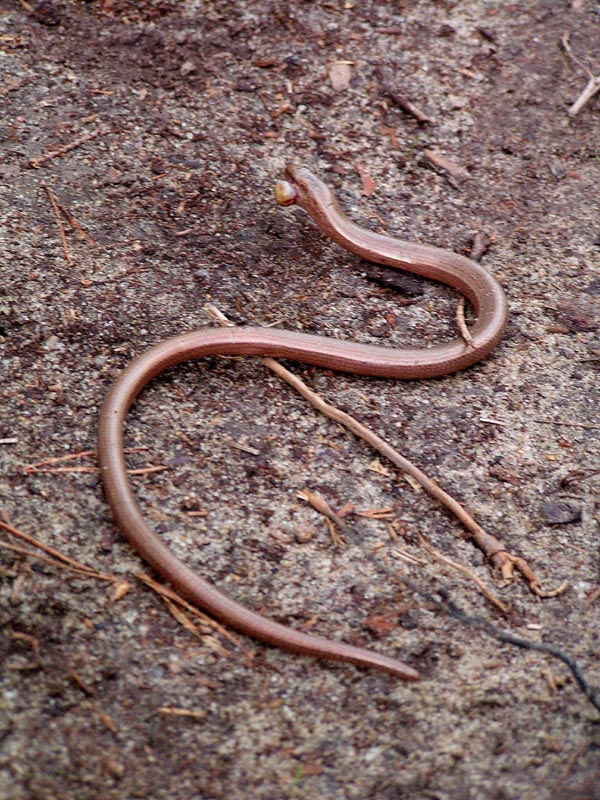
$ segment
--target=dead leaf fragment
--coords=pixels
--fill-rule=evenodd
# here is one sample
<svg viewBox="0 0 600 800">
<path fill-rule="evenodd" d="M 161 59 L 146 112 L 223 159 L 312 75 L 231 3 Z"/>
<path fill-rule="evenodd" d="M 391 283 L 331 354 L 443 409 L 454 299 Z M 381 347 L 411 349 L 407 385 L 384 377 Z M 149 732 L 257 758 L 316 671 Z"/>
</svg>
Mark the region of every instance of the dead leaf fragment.
<svg viewBox="0 0 600 800">
<path fill-rule="evenodd" d="M 397 621 L 392 615 L 386 614 L 373 614 L 363 619 L 363 625 L 376 639 L 387 635 L 397 626 Z"/>
<path fill-rule="evenodd" d="M 364 196 L 369 196 L 376 190 L 376 185 L 365 166 L 361 162 L 356 162 L 354 166 L 362 182 L 362 191 Z"/>
<path fill-rule="evenodd" d="M 429 163 L 446 173 L 452 178 L 459 182 L 467 180 L 470 176 L 467 170 L 455 162 L 443 156 L 439 152 L 428 149 L 423 151 L 423 155 Z"/>
<path fill-rule="evenodd" d="M 122 599 L 131 589 L 131 584 L 127 581 L 120 581 L 115 584 L 113 590 L 112 599 L 116 602 Z"/>
</svg>

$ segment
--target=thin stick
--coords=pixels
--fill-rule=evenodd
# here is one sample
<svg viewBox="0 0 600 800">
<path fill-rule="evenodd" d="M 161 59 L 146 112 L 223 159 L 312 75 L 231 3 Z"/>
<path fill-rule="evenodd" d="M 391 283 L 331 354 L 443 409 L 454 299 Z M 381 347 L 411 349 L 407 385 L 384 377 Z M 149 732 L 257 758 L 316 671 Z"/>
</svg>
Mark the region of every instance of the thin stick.
<svg viewBox="0 0 600 800">
<path fill-rule="evenodd" d="M 49 558 L 28 550 L 17 545 L 13 545 L 7 542 L 0 541 L 0 548 L 9 550 L 19 554 L 51 565 L 58 568 L 67 570 L 85 577 L 91 577 L 100 580 L 112 582 L 116 580 L 116 576 L 112 575 L 102 574 L 84 565 L 77 567 L 62 562 L 54 558 Z"/>
<path fill-rule="evenodd" d="M 39 468 L 52 464 L 56 464 L 85 457 L 96 457 L 96 450 L 87 450 L 54 457 L 50 457 L 23 467 L 23 471 L 26 475 L 41 471 Z M 127 448 L 123 451 L 126 453 L 133 453 L 148 450 L 148 446 L 138 446 L 140 447 Z"/>
<path fill-rule="evenodd" d="M 85 143 L 108 133 L 109 129 L 96 129 L 96 130 L 83 135 L 65 145 L 50 150 L 38 157 L 29 160 L 29 165 L 34 168 L 38 168 L 45 162 L 61 156 Z"/>
<path fill-rule="evenodd" d="M 341 530 L 345 530 L 345 526 L 340 517 L 334 512 L 326 501 L 320 496 L 307 489 L 305 489 L 298 493 L 299 497 L 307 502 L 319 513 L 326 517 L 329 524 L 330 534 L 333 542 L 336 546 L 341 547 L 345 545 L 344 540 L 337 531 L 335 525 Z"/>
<path fill-rule="evenodd" d="M 349 415 L 327 403 L 301 380 L 272 358 L 264 357 L 262 363 L 287 382 L 312 405 L 323 414 L 346 427 L 383 455 L 405 473 L 410 476 L 431 495 L 451 511 L 469 532 L 474 542 L 485 554 L 500 572 L 504 580 L 511 581 L 516 569 L 528 583 L 530 590 L 539 597 L 548 597 L 555 596 L 565 590 L 565 585 L 549 592 L 543 590 L 539 581 L 525 560 L 508 552 L 503 544 L 495 536 L 488 534 L 456 500 L 441 488 L 416 466 L 376 434 Z M 223 326 L 234 326 L 215 306 L 207 306 L 207 312 Z"/>
<path fill-rule="evenodd" d="M 177 593 L 171 588 L 154 580 L 144 573 L 138 573 L 136 577 L 152 589 L 158 594 L 178 604 L 199 618 L 202 623 L 216 631 L 231 642 L 235 647 L 239 647 L 239 640 L 226 628 L 221 625 L 216 621 L 202 612 L 195 606 L 191 604 Z"/>
<path fill-rule="evenodd" d="M 402 109 L 406 113 L 412 116 L 420 123 L 432 123 L 432 118 L 428 115 L 406 97 L 398 93 L 389 87 L 383 86 L 383 92 L 391 101 Z"/>
<path fill-rule="evenodd" d="M 570 43 L 570 35 L 567 33 L 562 36 L 561 42 L 566 53 L 588 76 L 588 82 L 578 98 L 568 110 L 568 115 L 572 117 L 576 116 L 579 112 L 600 90 L 600 76 L 595 76 L 587 65 L 581 59 L 574 55 Z"/>
<path fill-rule="evenodd" d="M 69 223 L 81 236 L 92 245 L 97 245 L 97 243 L 81 226 L 77 221 L 70 211 L 63 205 L 57 201 L 58 207 Z"/>
<path fill-rule="evenodd" d="M 218 641 L 204 631 L 190 619 L 182 609 L 173 601 L 168 598 L 163 596 L 162 598 L 171 614 L 178 623 L 187 631 L 199 639 L 221 655 L 225 657 L 231 657 L 232 654 L 225 649 Z"/>
<path fill-rule="evenodd" d="M 474 572 L 463 565 L 451 559 L 444 555 L 427 542 L 420 532 L 416 532 L 422 546 L 437 560 L 461 572 L 476 584 L 481 592 L 504 616 L 509 616 L 509 608 L 495 596 Z"/>
<path fill-rule="evenodd" d="M 164 715 L 183 717 L 190 717 L 196 719 L 202 720 L 206 718 L 209 712 L 205 711 L 197 711 L 174 707 L 158 707 L 157 713 Z"/>
<path fill-rule="evenodd" d="M 114 580 L 115 576 L 101 573 L 63 554 L 59 551 L 37 540 L 33 537 L 11 526 L 0 519 L 0 528 L 5 530 L 12 535 L 23 540 L 46 553 L 54 558 L 89 574 L 93 577 L 100 577 L 104 580 Z"/>
<path fill-rule="evenodd" d="M 498 641 L 522 648 L 544 653 L 560 660 L 568 667 L 581 691 L 596 710 L 600 712 L 600 698 L 587 682 L 576 660 L 557 647 L 525 639 L 498 628 L 486 619 L 469 615 L 454 603 L 445 589 L 438 589 L 435 595 L 425 590 L 415 582 L 405 576 L 400 575 L 363 546 L 361 542 L 340 519 L 341 529 L 348 538 L 357 543 L 369 559 L 394 580 L 403 583 L 406 587 L 426 600 L 437 609 L 450 615 L 463 624 L 483 631 Z M 209 314 L 223 325 L 234 326 L 215 306 L 209 306 Z M 409 462 L 390 448 L 396 458 L 397 457 L 430 483 L 429 479 Z M 538 588 L 539 584 L 522 558 L 527 571 L 523 573 L 523 565 L 514 564 L 526 578 L 529 573 Z M 261 360 L 272 369 L 274 365 L 281 367 L 277 362 L 268 357 Z M 297 382 L 311 395 L 315 394 L 298 379 L 295 379 L 293 385 Z M 469 519 L 469 515 L 453 500 L 449 498 Z M 530 589 L 539 595 L 541 591 L 536 591 L 529 580 Z M 369 435 L 380 441 L 373 433 L 365 429 Z M 495 555 L 510 555 L 502 550 Z M 320 404 L 327 405 L 315 395 Z M 360 424 L 349 418 L 354 423 L 361 428 Z M 342 416 L 349 417 L 342 412 L 338 412 Z M 289 372 L 288 377 L 295 378 Z M 479 528 L 474 521 L 472 524 Z"/>
<path fill-rule="evenodd" d="M 443 156 L 435 150 L 427 149 L 422 152 L 428 162 L 446 174 L 447 179 L 452 179 L 458 183 L 468 179 L 470 176 L 467 170 L 453 161 Z M 455 188 L 459 188 L 457 185 L 453 184 Z"/>
<path fill-rule="evenodd" d="M 406 113 L 412 116 L 420 123 L 432 123 L 432 118 L 405 96 L 396 91 L 391 85 L 384 71 L 379 67 L 376 72 L 381 84 L 381 91 L 391 102 L 399 107 Z"/>
<path fill-rule="evenodd" d="M 61 241 L 67 262 L 72 265 L 73 261 L 69 249 L 57 202 L 53 192 L 47 184 L 43 183 L 42 185 L 46 192 L 50 201 L 55 217 Z"/>
</svg>

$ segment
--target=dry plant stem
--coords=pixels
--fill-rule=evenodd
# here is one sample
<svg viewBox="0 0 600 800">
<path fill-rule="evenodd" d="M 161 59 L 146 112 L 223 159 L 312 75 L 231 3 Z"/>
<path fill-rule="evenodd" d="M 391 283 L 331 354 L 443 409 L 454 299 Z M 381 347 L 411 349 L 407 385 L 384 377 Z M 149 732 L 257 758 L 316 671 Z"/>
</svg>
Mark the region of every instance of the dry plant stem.
<svg viewBox="0 0 600 800">
<path fill-rule="evenodd" d="M 95 578 L 100 580 L 111 581 L 116 580 L 116 576 L 102 574 L 83 566 L 81 568 L 72 566 L 62 562 L 57 559 L 46 557 L 18 546 L 6 542 L 0 541 L 0 548 L 10 550 L 26 557 L 34 559 L 51 565 L 57 568 L 64 569 L 83 576 Z"/>
<path fill-rule="evenodd" d="M 215 620 L 201 612 L 198 608 L 190 603 L 169 587 L 154 580 L 144 573 L 138 573 L 137 578 L 151 588 L 158 594 L 164 598 L 176 603 L 200 619 L 203 624 L 218 632 L 232 644 L 237 647 L 239 643 L 238 639 L 226 628 L 221 625 Z"/>
<path fill-rule="evenodd" d="M 163 715 L 182 717 L 190 717 L 196 719 L 202 720 L 206 718 L 209 712 L 205 711 L 197 711 L 173 707 L 159 707 L 156 712 Z"/>
<path fill-rule="evenodd" d="M 574 55 L 570 43 L 570 35 L 567 33 L 562 36 L 561 42 L 566 53 L 588 76 L 588 83 L 578 98 L 568 110 L 568 115 L 572 117 L 576 116 L 579 112 L 600 90 L 600 75 L 595 76 L 592 72 L 590 68 L 580 59 Z"/>
<path fill-rule="evenodd" d="M 378 66 L 376 73 L 381 83 L 381 91 L 391 102 L 399 107 L 406 113 L 414 117 L 420 123 L 431 123 L 432 119 L 415 104 L 403 95 L 396 91 L 391 85 L 382 68 Z"/>
<path fill-rule="evenodd" d="M 504 616 L 509 616 L 509 608 L 497 598 L 487 587 L 472 570 L 442 554 L 430 544 L 426 540 L 419 531 L 417 533 L 418 537 L 421 544 L 433 557 L 442 563 L 446 564 L 454 569 L 459 571 L 465 575 L 476 584 L 481 592 Z"/>
<path fill-rule="evenodd" d="M 178 607 L 178 605 L 167 597 L 162 598 L 171 614 L 178 623 L 187 631 L 209 646 L 215 652 L 224 657 L 231 657 L 231 653 L 226 650 L 219 642 L 210 636 L 207 636 L 206 632 L 201 630 L 197 625 L 192 622 L 183 610 Z"/>
<path fill-rule="evenodd" d="M 70 211 L 57 200 L 57 206 L 74 230 L 91 245 L 96 246 L 97 242 L 84 230 L 74 217 Z"/>
<path fill-rule="evenodd" d="M 112 581 L 116 579 L 114 575 L 100 573 L 93 569 L 63 554 L 59 551 L 51 547 L 40 542 L 33 537 L 15 528 L 0 520 L 0 528 L 5 530 L 12 535 L 23 540 L 46 553 L 61 562 L 92 577 L 103 580 Z"/>
<path fill-rule="evenodd" d="M 341 519 L 331 508 L 323 498 L 307 489 L 305 489 L 298 493 L 299 497 L 307 502 L 319 513 L 326 517 L 328 523 L 331 536 L 334 545 L 341 547 L 345 546 L 344 540 L 337 531 L 336 526 L 342 531 L 345 527 Z"/>
<path fill-rule="evenodd" d="M 525 639 L 498 628 L 485 618 L 472 616 L 466 613 L 451 600 L 446 590 L 441 588 L 434 594 L 426 590 L 405 575 L 399 576 L 398 573 L 366 548 L 360 540 L 328 506 L 321 498 L 317 504 L 327 510 L 327 515 L 336 519 L 336 523 L 348 539 L 359 546 L 367 558 L 392 579 L 403 584 L 410 590 L 427 601 L 437 609 L 457 619 L 461 624 L 481 630 L 500 642 L 546 654 L 558 659 L 568 667 L 581 691 L 596 710 L 600 712 L 600 699 L 588 683 L 578 665 L 577 661 L 559 648 L 552 645 Z"/>
<path fill-rule="evenodd" d="M 509 616 L 509 610 L 485 585 L 473 572 L 464 566 L 444 556 L 429 544 L 420 533 L 418 533 L 419 541 L 433 557 L 461 572 L 469 578 L 476 584 L 483 595 L 505 616 Z M 347 527 L 342 519 L 333 510 L 323 498 L 308 490 L 304 490 L 298 495 L 304 499 L 317 511 L 325 516 L 331 523 L 335 523 L 341 532 L 347 532 Z M 373 558 L 371 554 L 366 551 L 369 558 Z M 361 549 L 365 549 L 361 542 Z M 379 566 L 379 559 L 375 560 Z"/>
<path fill-rule="evenodd" d="M 23 474 L 29 474 L 53 471 L 39 468 L 44 467 L 52 464 L 56 464 L 87 457 L 96 457 L 96 450 L 86 450 L 55 457 L 51 457 L 25 466 L 23 469 Z M 143 447 L 126 448 L 125 453 L 131 453 L 138 452 L 147 450 L 149 448 Z M 85 471 L 92 471 L 97 472 L 97 467 L 95 466 L 92 468 L 81 468 Z M 76 471 L 80 468 L 75 468 Z"/>
<path fill-rule="evenodd" d="M 74 263 L 71 256 L 67 242 L 66 237 L 59 210 L 57 201 L 52 191 L 48 185 L 44 183 L 42 185 L 46 192 L 50 201 L 55 217 L 60 237 L 66 260 L 70 264 Z"/>
<path fill-rule="evenodd" d="M 459 183 L 469 178 L 469 172 L 459 165 L 435 151 L 428 149 L 423 151 L 424 156 L 428 162 L 446 174 Z"/>
<path fill-rule="evenodd" d="M 85 143 L 108 133 L 108 129 L 98 129 L 81 136 L 67 144 L 48 151 L 40 156 L 29 160 L 29 165 L 34 168 L 38 168 L 45 162 L 61 156 Z"/>
<path fill-rule="evenodd" d="M 38 471 L 38 468 L 51 464 L 61 463 L 65 461 L 78 459 L 82 457 L 95 456 L 95 450 L 87 450 L 56 457 L 51 457 L 26 466 L 23 469 L 24 474 L 30 474 Z"/>
<path fill-rule="evenodd" d="M 346 427 L 383 455 L 402 471 L 410 476 L 431 495 L 451 511 L 469 532 L 474 542 L 485 554 L 500 572 L 504 580 L 512 580 L 515 569 L 523 575 L 533 593 L 541 597 L 553 596 L 563 591 L 564 587 L 549 593 L 543 591 L 539 581 L 524 559 L 511 555 L 497 538 L 485 532 L 458 502 L 429 478 L 417 467 L 372 431 L 344 412 L 330 405 L 278 362 L 270 357 L 261 358 L 262 363 L 290 385 L 314 407 L 326 416 Z M 224 326 L 234 326 L 214 305 L 207 308 L 209 315 Z"/>
<path fill-rule="evenodd" d="M 387 88 L 386 87 L 385 93 L 391 101 L 400 107 L 404 111 L 415 118 L 419 123 L 431 123 L 432 119 L 424 112 L 412 102 L 403 96 Z"/>
<path fill-rule="evenodd" d="M 581 109 L 600 91 L 600 76 L 591 76 L 586 86 L 579 97 L 575 102 L 568 110 L 569 116 L 573 117 L 578 114 Z"/>
</svg>

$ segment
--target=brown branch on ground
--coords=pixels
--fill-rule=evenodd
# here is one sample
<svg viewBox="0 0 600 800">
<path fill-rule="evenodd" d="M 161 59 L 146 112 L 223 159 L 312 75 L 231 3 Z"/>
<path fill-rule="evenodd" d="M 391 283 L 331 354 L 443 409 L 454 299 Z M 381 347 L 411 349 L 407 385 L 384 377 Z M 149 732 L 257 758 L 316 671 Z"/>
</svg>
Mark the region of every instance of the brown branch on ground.
<svg viewBox="0 0 600 800">
<path fill-rule="evenodd" d="M 117 575 L 102 573 L 65 555 L 59 551 L 37 540 L 33 537 L 13 527 L 0 519 L 0 529 L 4 530 L 13 536 L 22 540 L 52 557 L 49 559 L 27 550 L 19 548 L 8 543 L 4 543 L 3 547 L 19 552 L 23 555 L 39 559 L 52 564 L 57 567 L 72 571 L 94 579 L 112 582 L 118 581 Z"/>
<path fill-rule="evenodd" d="M 590 67 L 573 53 L 570 43 L 570 34 L 566 33 L 561 39 L 561 43 L 565 52 L 571 59 L 576 64 L 585 72 L 588 77 L 588 82 L 578 98 L 567 111 L 568 115 L 572 117 L 576 116 L 579 112 L 600 90 L 600 75 L 594 75 Z"/>
<path fill-rule="evenodd" d="M 73 473 L 97 473 L 100 469 L 96 466 L 51 467 L 50 464 L 57 464 L 81 458 L 96 457 L 95 450 L 87 450 L 75 453 L 71 453 L 58 457 L 53 457 L 25 466 L 23 469 L 24 474 L 30 474 L 41 473 L 50 474 Z M 127 474 L 135 476 L 164 471 L 169 467 L 165 465 L 149 465 L 151 466 L 129 469 Z M 126 448 L 125 453 L 137 452 L 147 450 L 147 447 Z"/>
<path fill-rule="evenodd" d="M 172 707 L 159 707 L 156 712 L 163 715 L 182 717 L 188 717 L 200 720 L 204 720 L 208 716 L 208 711 L 202 711 L 190 710 L 182 708 Z"/>
<path fill-rule="evenodd" d="M 13 552 L 25 557 L 34 559 L 38 561 L 43 562 L 60 569 L 64 569 L 86 577 L 92 577 L 104 580 L 114 580 L 117 576 L 100 576 L 100 573 L 96 573 L 87 568 L 83 569 L 72 566 L 53 558 L 43 556 L 38 553 L 30 551 L 25 548 L 0 540 L 0 549 L 5 549 Z"/>
<path fill-rule="evenodd" d="M 383 95 L 389 99 L 392 103 L 414 118 L 420 123 L 431 123 L 432 119 L 414 103 L 391 86 L 390 81 L 380 66 L 376 70 L 376 75 L 380 82 L 380 89 Z"/>
<path fill-rule="evenodd" d="M 442 563 L 444 563 L 459 571 L 475 583 L 481 592 L 504 616 L 509 616 L 509 608 L 497 598 L 479 578 L 474 572 L 463 565 L 449 558 L 441 553 L 430 544 L 427 541 L 420 532 L 417 532 L 418 539 L 422 546 L 436 559 Z"/>
<path fill-rule="evenodd" d="M 83 144 L 96 138 L 107 134 L 109 130 L 100 128 L 82 135 L 71 142 L 59 147 L 52 149 L 37 157 L 29 160 L 29 165 L 34 168 L 38 168 L 44 163 L 57 157 L 61 157 L 72 150 L 77 148 Z"/>
<path fill-rule="evenodd" d="M 57 206 L 60 211 L 75 231 L 90 244 L 97 247 L 97 242 L 86 232 L 78 222 L 70 211 L 55 198 Z"/>
<path fill-rule="evenodd" d="M 73 262 L 68 245 L 58 206 L 57 201 L 53 192 L 47 184 L 43 183 L 42 185 L 48 196 L 55 216 L 61 242 L 67 262 L 71 265 Z"/>
<path fill-rule="evenodd" d="M 38 468 L 48 466 L 46 465 L 61 463 L 65 461 L 74 460 L 80 458 L 93 456 L 95 459 L 95 450 L 87 450 L 56 457 L 50 457 L 26 466 L 22 469 L 25 474 L 29 474 L 40 471 Z"/>
<path fill-rule="evenodd" d="M 310 504 L 316 511 L 324 516 L 329 524 L 329 528 L 332 540 L 335 545 L 341 547 L 345 546 L 345 542 L 342 536 L 339 534 L 337 529 L 342 532 L 345 526 L 340 516 L 335 513 L 324 499 L 320 496 L 315 494 L 307 489 L 298 492 L 297 496 Z"/>
<path fill-rule="evenodd" d="M 448 182 L 456 189 L 460 189 L 460 184 L 469 178 L 470 176 L 467 170 L 455 162 L 442 155 L 438 152 L 427 148 L 423 153 L 424 158 L 433 166 L 441 171 Z"/>
<path fill-rule="evenodd" d="M 153 579 L 145 573 L 138 573 L 136 577 L 159 595 L 166 601 L 168 600 L 178 605 L 189 612 L 200 620 L 201 624 L 212 629 L 228 640 L 235 647 L 239 647 L 239 640 L 230 631 L 215 620 L 205 614 L 199 609 L 187 601 L 171 588 Z"/>
<path fill-rule="evenodd" d="M 289 384 L 321 413 L 346 427 L 383 455 L 402 471 L 412 478 L 426 491 L 446 507 L 463 525 L 469 532 L 474 543 L 480 548 L 506 581 L 512 581 L 515 570 L 522 575 L 528 583 L 531 592 L 542 598 L 557 596 L 566 590 L 566 583 L 551 591 L 543 590 L 540 582 L 525 560 L 508 552 L 502 542 L 494 536 L 486 532 L 473 518 L 462 505 L 440 487 L 416 466 L 376 434 L 349 415 L 327 403 L 303 382 L 272 358 L 262 358 L 262 363 Z M 215 306 L 210 306 L 206 308 L 213 319 L 226 326 L 233 325 Z"/>
<path fill-rule="evenodd" d="M 180 607 L 174 602 L 166 596 L 161 596 L 173 618 L 189 633 L 195 636 L 217 653 L 224 657 L 230 657 L 231 653 L 224 648 L 218 641 L 199 626 L 194 623 Z"/>
</svg>

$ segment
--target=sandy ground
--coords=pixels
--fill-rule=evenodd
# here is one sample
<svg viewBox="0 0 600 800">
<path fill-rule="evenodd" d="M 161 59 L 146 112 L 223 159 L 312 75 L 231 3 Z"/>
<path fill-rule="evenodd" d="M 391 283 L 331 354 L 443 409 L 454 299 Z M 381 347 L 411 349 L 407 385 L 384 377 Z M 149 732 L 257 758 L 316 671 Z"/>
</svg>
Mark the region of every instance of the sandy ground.
<svg viewBox="0 0 600 800">
<path fill-rule="evenodd" d="M 446 589 L 456 604 L 515 634 L 558 646 L 575 658 L 592 687 L 599 687 L 598 410 L 600 255 L 600 98 L 592 99 L 574 118 L 567 113 L 589 79 L 582 64 L 600 75 L 600 7 L 585 0 L 390 2 L 45 2 L 29 11 L 16 0 L 0 2 L 0 237 L 1 510 L 5 522 L 117 580 L 106 583 L 0 548 L 0 797 L 15 800 L 114 798 L 347 798 L 357 800 L 600 798 L 600 719 L 563 664 L 539 653 L 515 649 L 462 625 L 376 568 L 356 546 L 334 547 L 325 521 L 296 496 L 303 488 L 318 492 L 335 508 L 389 509 L 382 520 L 348 515 L 352 530 L 393 567 L 426 589 Z M 482 263 L 498 277 L 510 300 L 507 336 L 484 363 L 441 380 L 414 382 L 371 380 L 291 364 L 322 396 L 370 425 L 469 507 L 487 529 L 528 560 L 547 589 L 569 581 L 566 593 L 540 602 L 520 580 L 504 587 L 452 517 L 354 438 L 317 414 L 254 359 L 216 359 L 180 366 L 154 382 L 130 413 L 127 436 L 137 493 L 150 523 L 188 563 L 246 605 L 296 627 L 397 655 L 422 673 L 419 684 L 405 684 L 385 674 L 301 658 L 205 626 L 192 633 L 136 574 L 149 571 L 112 524 L 91 454 L 27 469 L 42 460 L 93 451 L 99 406 L 113 379 L 133 355 L 169 336 L 212 325 L 203 307 L 213 301 L 238 324 L 270 325 L 381 344 L 423 345 L 454 335 L 454 293 L 419 279 L 395 292 L 368 278 L 364 265 L 323 238 L 303 212 L 274 207 L 272 187 L 287 160 L 306 163 L 335 189 L 348 215 L 364 226 L 466 253 L 478 232 L 491 238 Z M 418 542 L 418 532 L 443 554 L 471 568 L 512 610 L 504 620 L 462 574 L 435 561 Z M 457 180 L 429 163 L 431 149 L 462 168 Z M 421 122 L 400 106 L 404 96 L 430 119 Z M 62 211 L 65 250 L 48 190 Z M 30 547 L 2 529 L 0 543 Z M 560 46 L 567 34 L 576 60 Z M 341 85 L 331 83 L 335 62 Z"/>
</svg>

